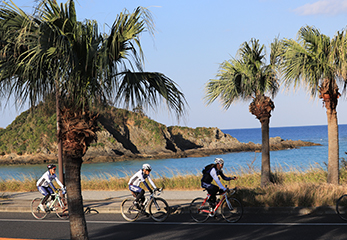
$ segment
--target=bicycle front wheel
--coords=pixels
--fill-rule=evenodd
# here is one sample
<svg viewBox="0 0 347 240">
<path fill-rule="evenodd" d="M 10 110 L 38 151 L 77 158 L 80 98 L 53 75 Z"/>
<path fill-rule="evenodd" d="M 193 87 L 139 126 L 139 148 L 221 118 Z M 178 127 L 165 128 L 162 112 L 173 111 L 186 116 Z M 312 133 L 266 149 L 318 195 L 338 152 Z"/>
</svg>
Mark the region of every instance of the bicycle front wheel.
<svg viewBox="0 0 347 240">
<path fill-rule="evenodd" d="M 152 219 L 158 222 L 160 222 L 165 221 L 168 217 L 170 213 L 170 209 L 169 206 L 165 200 L 161 198 L 153 198 L 149 205 L 149 212 Z"/>
<path fill-rule="evenodd" d="M 341 196 L 337 201 L 336 206 L 336 211 L 340 218 L 344 220 L 345 221 L 347 221 L 347 195 L 345 195 Z"/>
<path fill-rule="evenodd" d="M 240 220 L 243 214 L 243 207 L 240 201 L 235 198 L 228 198 L 229 204 L 228 203 L 225 199 L 223 202 L 221 208 L 221 213 L 224 219 L 228 222 L 234 223 Z"/>
<path fill-rule="evenodd" d="M 59 199 L 62 202 L 59 202 L 59 200 L 56 200 L 54 206 L 55 212 L 57 216 L 61 219 L 65 220 L 69 218 L 68 204 L 67 199 L 68 198 L 63 197 Z"/>
<path fill-rule="evenodd" d="M 194 221 L 199 222 L 199 223 L 204 222 L 208 219 L 209 215 L 209 205 L 207 201 L 206 202 L 204 198 L 196 198 L 191 202 L 189 210 L 190 210 L 190 214 Z"/>
<path fill-rule="evenodd" d="M 36 199 L 32 200 L 31 205 L 31 212 L 33 216 L 37 219 L 43 219 L 47 216 L 48 212 L 44 211 L 42 211 L 39 207 L 40 202 L 41 204 L 42 198 L 34 198 Z"/>
<path fill-rule="evenodd" d="M 139 216 L 140 210 L 136 208 L 137 207 L 133 204 L 134 200 L 135 199 L 130 198 L 123 200 L 123 202 L 121 204 L 121 212 L 124 219 L 131 222 L 136 220 Z"/>
</svg>

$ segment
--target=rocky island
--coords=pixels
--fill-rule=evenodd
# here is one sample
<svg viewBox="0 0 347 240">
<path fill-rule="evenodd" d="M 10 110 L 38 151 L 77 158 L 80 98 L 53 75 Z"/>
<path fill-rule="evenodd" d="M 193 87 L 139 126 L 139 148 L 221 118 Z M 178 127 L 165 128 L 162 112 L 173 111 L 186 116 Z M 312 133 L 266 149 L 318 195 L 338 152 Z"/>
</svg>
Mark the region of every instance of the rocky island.
<svg viewBox="0 0 347 240">
<path fill-rule="evenodd" d="M 83 159 L 85 163 L 124 161 L 138 159 L 153 159 L 199 157 L 233 152 L 250 151 L 261 151 L 261 144 L 256 144 L 251 142 L 245 143 L 240 142 L 235 138 L 215 127 L 209 128 L 202 127 L 194 128 L 175 126 L 168 127 L 149 118 L 141 112 L 134 112 L 112 107 L 97 110 L 101 113 L 98 118 L 100 130 L 97 132 L 98 140 L 92 143 Z M 0 129 L 0 164 L 36 164 L 50 162 L 57 162 L 57 147 L 55 135 L 55 113 L 44 104 L 38 106 L 21 114 L 5 129 Z M 320 145 L 311 142 L 284 140 L 280 137 L 270 138 L 270 151 Z"/>
</svg>

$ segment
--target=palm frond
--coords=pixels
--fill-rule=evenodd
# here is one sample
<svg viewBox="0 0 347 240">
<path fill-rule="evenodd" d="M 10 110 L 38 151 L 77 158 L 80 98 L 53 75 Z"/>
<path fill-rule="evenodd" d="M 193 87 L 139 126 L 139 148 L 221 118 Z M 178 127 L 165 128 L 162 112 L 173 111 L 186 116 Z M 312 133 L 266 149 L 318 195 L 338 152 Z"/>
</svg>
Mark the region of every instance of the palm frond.
<svg viewBox="0 0 347 240">
<path fill-rule="evenodd" d="M 220 66 L 217 76 L 218 79 L 213 79 L 208 82 L 205 87 L 206 91 L 205 100 L 207 104 L 210 104 L 219 98 L 221 101 L 224 108 L 228 109 L 234 101 L 242 100 L 243 101 L 249 100 L 257 96 L 267 93 L 271 94 L 274 97 L 278 91 L 279 87 L 278 79 L 275 66 L 270 64 L 266 65 L 266 59 L 265 46 L 258 43 L 260 40 L 252 39 L 248 42 L 244 42 L 241 46 L 237 53 L 238 59 L 233 58 L 228 61 L 223 62 Z M 273 51 L 278 49 L 271 48 L 272 52 Z"/>
<path fill-rule="evenodd" d="M 295 88 L 302 83 L 310 90 L 312 95 L 315 96 L 319 91 L 319 87 L 326 79 L 330 79 L 334 81 L 340 79 L 338 78 L 344 79 L 346 74 L 345 66 L 343 64 L 346 54 L 346 39 L 342 33 L 339 33 L 332 39 L 320 32 L 316 27 L 306 26 L 300 29 L 298 33 L 298 40 L 286 39 L 282 41 L 284 50 L 281 56 L 281 67 L 283 71 L 285 84 L 287 87 L 293 83 Z"/>
<path fill-rule="evenodd" d="M 128 71 L 123 74 L 119 79 L 119 83 L 116 96 L 115 97 L 115 103 L 125 105 L 128 109 L 129 107 L 133 108 L 139 105 L 145 107 L 154 108 L 160 104 L 159 100 L 163 99 L 168 107 L 168 109 L 172 109 L 177 113 L 177 117 L 181 116 L 185 110 L 185 106 L 187 103 L 183 94 L 178 88 L 174 81 L 173 81 L 164 75 L 160 73 L 154 72 L 132 72 Z"/>
</svg>

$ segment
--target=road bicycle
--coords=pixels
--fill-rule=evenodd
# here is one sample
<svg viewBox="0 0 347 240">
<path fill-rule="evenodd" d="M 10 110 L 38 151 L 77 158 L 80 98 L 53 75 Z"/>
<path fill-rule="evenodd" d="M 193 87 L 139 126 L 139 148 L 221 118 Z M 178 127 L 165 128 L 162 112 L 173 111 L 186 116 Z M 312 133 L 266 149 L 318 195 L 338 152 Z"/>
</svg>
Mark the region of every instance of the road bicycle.
<svg viewBox="0 0 347 240">
<path fill-rule="evenodd" d="M 337 200 L 336 205 L 336 211 L 340 218 L 344 220 L 345 221 L 347 221 L 347 194 L 343 195 Z"/>
<path fill-rule="evenodd" d="M 237 198 L 232 197 L 236 192 L 236 187 L 221 194 L 216 194 L 221 196 L 221 197 L 214 208 L 210 208 L 208 201 L 211 195 L 208 193 L 206 198 L 196 198 L 191 202 L 189 210 L 190 210 L 190 214 L 194 221 L 201 223 L 206 221 L 210 217 L 215 217 L 218 208 L 221 206 L 221 214 L 227 222 L 234 223 L 240 220 L 243 214 L 243 207 L 241 202 Z"/>
<path fill-rule="evenodd" d="M 67 198 L 65 197 L 61 197 L 59 191 L 63 191 L 61 189 L 57 189 L 51 196 L 55 198 L 53 201 L 47 201 L 46 206 L 44 204 L 45 210 L 46 211 L 42 211 L 39 206 L 42 202 L 43 198 L 36 198 L 32 200 L 31 205 L 31 212 L 33 216 L 37 219 L 44 219 L 50 212 L 54 211 L 59 218 L 62 219 L 68 219 L 69 217 L 68 205 Z"/>
<path fill-rule="evenodd" d="M 139 209 L 134 203 L 136 197 L 131 197 L 124 200 L 121 204 L 121 212 L 124 219 L 131 222 L 137 220 L 140 215 L 145 215 L 149 214 L 149 216 L 155 221 L 160 222 L 165 221 L 168 217 L 170 213 L 170 209 L 168 203 L 162 198 L 155 196 L 159 196 L 163 190 L 163 188 L 159 189 L 155 189 L 149 196 L 149 198 L 146 198 L 143 204 L 141 204 Z M 149 213 L 145 211 L 148 206 Z"/>
</svg>

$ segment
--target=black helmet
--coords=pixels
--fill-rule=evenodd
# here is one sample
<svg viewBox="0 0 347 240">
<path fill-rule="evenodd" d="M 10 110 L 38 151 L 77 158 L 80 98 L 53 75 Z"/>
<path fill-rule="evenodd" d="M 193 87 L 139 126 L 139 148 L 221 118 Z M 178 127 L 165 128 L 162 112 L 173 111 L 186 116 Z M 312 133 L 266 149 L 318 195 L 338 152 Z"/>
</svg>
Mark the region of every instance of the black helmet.
<svg viewBox="0 0 347 240">
<path fill-rule="evenodd" d="M 50 164 L 46 166 L 48 167 L 46 168 L 51 169 L 56 168 L 56 165 L 52 164 Z"/>
</svg>

